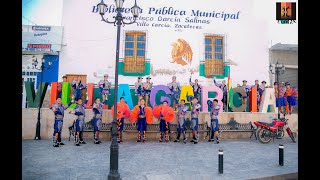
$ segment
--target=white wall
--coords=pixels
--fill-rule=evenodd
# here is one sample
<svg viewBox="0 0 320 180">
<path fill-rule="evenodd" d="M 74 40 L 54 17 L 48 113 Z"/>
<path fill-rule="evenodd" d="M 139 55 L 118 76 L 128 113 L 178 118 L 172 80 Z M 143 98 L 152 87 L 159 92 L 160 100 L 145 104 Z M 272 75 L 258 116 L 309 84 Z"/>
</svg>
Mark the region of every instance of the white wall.
<svg viewBox="0 0 320 180">
<path fill-rule="evenodd" d="M 230 0 L 219 0 L 213 1 L 209 0 L 193 1 L 187 2 L 184 0 L 137 0 L 138 5 L 143 9 L 141 16 L 154 18 L 153 22 L 149 22 L 149 27 L 139 27 L 135 25 L 122 26 L 120 58 L 124 58 L 124 36 L 123 32 L 127 30 L 142 30 L 147 32 L 147 49 L 146 58 L 151 58 L 151 63 L 155 69 L 164 68 L 180 71 L 184 70 L 188 73 L 177 73 L 178 81 L 182 84 L 188 82 L 190 68 L 195 68 L 199 66 L 200 60 L 204 58 L 204 34 L 208 33 L 221 34 L 225 35 L 226 39 L 226 59 L 231 59 L 239 65 L 231 67 L 231 76 L 233 80 L 233 87 L 244 79 L 248 80 L 248 84 L 253 84 L 255 79 L 264 80 L 268 80 L 268 68 L 269 24 L 266 20 L 265 13 L 262 16 L 257 9 L 259 6 L 257 1 L 251 0 L 244 0 L 240 1 Z M 87 74 L 88 82 L 97 83 L 100 78 L 93 77 L 95 72 L 101 75 L 105 73 L 109 74 L 111 80 L 114 76 L 116 45 L 116 27 L 111 24 L 107 24 L 101 21 L 100 13 L 92 13 L 93 7 L 101 1 L 99 0 L 69 0 L 63 2 L 63 8 L 62 25 L 64 28 L 63 46 L 60 54 L 59 75 L 59 81 L 64 74 Z M 202 26 L 203 29 L 185 29 L 179 30 L 175 28 L 174 22 L 170 23 L 171 27 L 152 27 L 152 23 L 159 23 L 158 18 L 160 17 L 180 18 L 180 24 L 189 24 L 184 22 L 186 17 L 195 18 L 191 14 L 192 10 L 197 10 L 209 12 L 234 13 L 240 12 L 239 19 L 234 20 L 230 19 L 225 21 L 221 19 L 209 17 L 198 17 L 198 19 L 209 20 L 210 24 L 194 24 Z M 181 38 L 189 42 L 194 54 L 191 66 L 187 67 L 169 63 L 171 60 L 171 44 L 179 38 Z M 160 9 L 164 7 L 173 7 L 174 10 L 186 11 L 186 15 L 182 16 L 166 15 L 160 15 L 153 12 L 149 15 L 150 8 Z M 156 77 L 152 77 L 153 84 L 168 84 L 171 80 L 171 75 L 159 75 Z M 136 77 L 119 76 L 119 83 L 127 83 L 132 84 L 136 81 Z M 197 72 L 193 77 L 198 79 L 204 85 L 210 82 L 203 77 L 199 77 Z M 124 7 L 129 8 L 133 6 L 134 1 L 125 1 Z M 269 4 L 268 8 L 274 8 L 273 14 L 275 23 L 275 0 L 272 6 Z M 104 1 L 110 6 L 115 1 Z M 110 21 L 115 13 L 113 13 L 108 16 Z M 132 15 L 128 12 L 127 17 Z"/>
</svg>

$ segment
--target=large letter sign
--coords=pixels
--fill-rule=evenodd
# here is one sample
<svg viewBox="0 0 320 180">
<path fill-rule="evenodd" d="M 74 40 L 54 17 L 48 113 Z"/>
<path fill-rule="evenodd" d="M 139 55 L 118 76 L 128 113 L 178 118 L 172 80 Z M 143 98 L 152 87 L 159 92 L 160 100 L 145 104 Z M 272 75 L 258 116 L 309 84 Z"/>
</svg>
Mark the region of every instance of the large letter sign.
<svg viewBox="0 0 320 180">
<path fill-rule="evenodd" d="M 247 95 L 244 89 L 242 88 L 233 88 L 233 96 L 237 93 L 241 95 L 240 97 L 247 96 Z M 246 108 L 246 104 L 241 104 L 241 106 L 237 107 L 234 105 L 233 104 L 232 111 L 235 112 L 244 112 Z"/>
<path fill-rule="evenodd" d="M 250 111 L 253 112 L 257 112 L 257 89 L 258 88 L 255 87 L 251 88 L 251 90 L 249 95 L 250 97 L 249 96 L 250 102 Z"/>
<path fill-rule="evenodd" d="M 35 94 L 34 86 L 34 82 L 32 82 L 26 81 L 25 84 L 26 93 L 28 102 L 28 108 L 36 108 L 40 106 L 41 108 L 44 99 L 46 90 L 47 90 L 48 84 L 47 82 L 42 82 L 42 86 L 41 91 L 40 93 L 38 89 L 36 95 Z"/>
<path fill-rule="evenodd" d="M 87 101 L 88 100 L 87 104 L 87 108 L 90 109 L 91 109 L 94 102 L 94 84 L 92 83 L 88 83 L 87 88 L 87 99 L 88 97 Z"/>
<path fill-rule="evenodd" d="M 130 90 L 130 88 L 128 84 L 120 84 L 119 87 L 118 95 L 117 99 L 118 103 L 120 101 L 120 97 L 124 97 L 125 100 L 131 111 L 133 108 L 133 104 L 131 95 Z"/>
<path fill-rule="evenodd" d="M 220 108 L 219 112 L 223 112 L 223 104 L 221 100 L 222 100 L 223 95 L 223 91 L 218 87 L 214 85 L 212 86 L 202 86 L 202 112 L 208 112 L 208 107 L 207 100 L 211 100 L 216 99 L 218 100 L 218 105 L 222 108 Z M 213 98 L 208 98 L 208 93 L 210 92 L 215 92 L 216 96 Z"/>
<path fill-rule="evenodd" d="M 185 103 L 190 103 L 187 99 L 187 95 L 190 96 L 194 97 L 194 94 L 193 89 L 191 85 L 183 85 L 181 90 L 179 102 L 180 102 L 181 99 L 184 99 L 185 101 Z"/>
<path fill-rule="evenodd" d="M 277 112 L 278 110 L 276 106 L 275 92 L 273 88 L 265 88 L 265 89 L 262 95 L 262 100 L 260 104 L 259 111 L 260 112 L 267 113 L 268 107 L 270 105 L 271 105 L 271 109 L 270 107 L 271 112 Z"/>
<path fill-rule="evenodd" d="M 52 82 L 51 85 L 51 91 L 50 104 L 50 108 L 55 101 L 56 103 L 56 100 L 58 96 L 58 89 L 57 91 L 58 82 Z"/>
<path fill-rule="evenodd" d="M 172 94 L 171 93 L 170 89 L 167 86 L 163 85 L 159 85 L 155 86 L 151 91 L 150 98 L 150 103 L 152 107 L 156 106 L 157 105 L 156 102 L 156 93 L 159 91 L 163 91 L 168 95 Z M 161 96 L 160 101 L 161 102 L 166 101 L 164 100 L 168 101 L 168 105 L 171 106 L 171 100 L 170 98 L 165 96 Z"/>
</svg>

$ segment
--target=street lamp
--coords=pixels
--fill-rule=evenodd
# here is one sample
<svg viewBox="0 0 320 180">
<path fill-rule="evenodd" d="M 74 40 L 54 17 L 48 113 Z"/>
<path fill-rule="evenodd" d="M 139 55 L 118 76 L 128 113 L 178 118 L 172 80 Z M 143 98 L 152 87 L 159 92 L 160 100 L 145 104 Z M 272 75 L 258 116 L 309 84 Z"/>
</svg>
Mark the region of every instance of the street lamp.
<svg viewBox="0 0 320 180">
<path fill-rule="evenodd" d="M 99 14 L 101 15 L 102 21 L 106 22 L 107 23 L 114 24 L 114 26 L 117 26 L 117 32 L 116 53 L 116 62 L 115 67 L 116 65 L 115 74 L 115 78 L 114 99 L 115 104 L 114 107 L 114 114 L 112 124 L 112 138 L 110 148 L 110 171 L 108 177 L 109 180 L 114 179 L 120 179 L 120 175 L 118 171 L 118 164 L 119 146 L 117 142 L 117 133 L 118 135 L 117 126 L 117 117 L 116 119 L 117 111 L 117 107 L 118 85 L 118 69 L 119 59 L 120 37 L 120 33 L 121 25 L 127 25 L 131 24 L 136 23 L 136 19 L 139 15 L 139 11 L 142 9 L 136 4 L 136 0 L 135 0 L 135 4 L 131 9 L 131 11 L 133 15 L 133 21 L 128 22 L 128 23 L 123 21 L 124 19 L 122 15 L 122 9 L 124 1 L 125 0 L 115 0 L 117 15 L 112 17 L 116 20 L 112 21 L 108 21 L 108 17 L 106 20 L 104 17 L 106 11 L 107 5 L 101 0 L 101 1 L 97 6 L 99 10 Z"/>
<path fill-rule="evenodd" d="M 37 92 L 40 93 L 42 93 L 42 83 L 43 71 L 46 70 L 50 69 L 52 64 L 51 60 L 49 60 L 48 65 L 48 67 L 45 67 L 44 62 L 45 64 L 45 60 L 43 57 L 41 60 L 41 67 L 37 67 L 38 63 L 37 59 L 34 55 L 32 62 L 33 60 L 32 64 L 34 69 L 40 70 L 40 80 L 39 87 Z M 36 127 L 36 134 L 34 139 L 37 140 L 41 140 L 40 131 L 40 110 L 42 105 L 41 98 L 41 94 L 39 94 L 40 96 L 40 101 L 38 107 L 38 115 Z"/>
<path fill-rule="evenodd" d="M 285 68 L 286 67 L 282 64 L 280 64 L 279 65 L 278 60 L 276 64 L 274 64 L 274 67 L 271 63 L 269 66 L 269 70 L 272 74 L 276 74 L 276 81 L 278 84 L 278 94 L 277 92 L 278 100 L 278 119 L 280 119 L 280 95 L 279 93 L 280 91 L 279 84 L 280 86 L 279 77 L 280 72 L 282 74 L 284 74 Z M 274 70 L 275 68 L 275 72 Z"/>
</svg>

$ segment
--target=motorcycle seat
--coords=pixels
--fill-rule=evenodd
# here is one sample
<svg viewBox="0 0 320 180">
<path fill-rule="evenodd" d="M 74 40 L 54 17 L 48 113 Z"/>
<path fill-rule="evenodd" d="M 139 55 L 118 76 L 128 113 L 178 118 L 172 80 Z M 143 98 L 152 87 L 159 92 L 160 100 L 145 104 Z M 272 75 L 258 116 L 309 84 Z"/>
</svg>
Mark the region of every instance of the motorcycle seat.
<svg viewBox="0 0 320 180">
<path fill-rule="evenodd" d="M 264 124 L 264 125 L 272 127 L 273 125 L 273 123 L 268 123 L 259 121 L 259 123 Z"/>
</svg>

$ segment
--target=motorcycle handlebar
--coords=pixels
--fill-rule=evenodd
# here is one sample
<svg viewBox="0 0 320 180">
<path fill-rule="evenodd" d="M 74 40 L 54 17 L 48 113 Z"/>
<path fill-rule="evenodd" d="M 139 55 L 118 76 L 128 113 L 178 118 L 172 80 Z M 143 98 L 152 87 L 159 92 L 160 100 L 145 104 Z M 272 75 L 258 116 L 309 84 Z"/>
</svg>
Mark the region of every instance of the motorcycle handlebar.
<svg viewBox="0 0 320 180">
<path fill-rule="evenodd" d="M 271 119 L 274 121 L 279 120 L 283 122 L 287 122 L 289 120 L 284 117 L 283 117 L 279 119 L 275 118 Z"/>
</svg>

